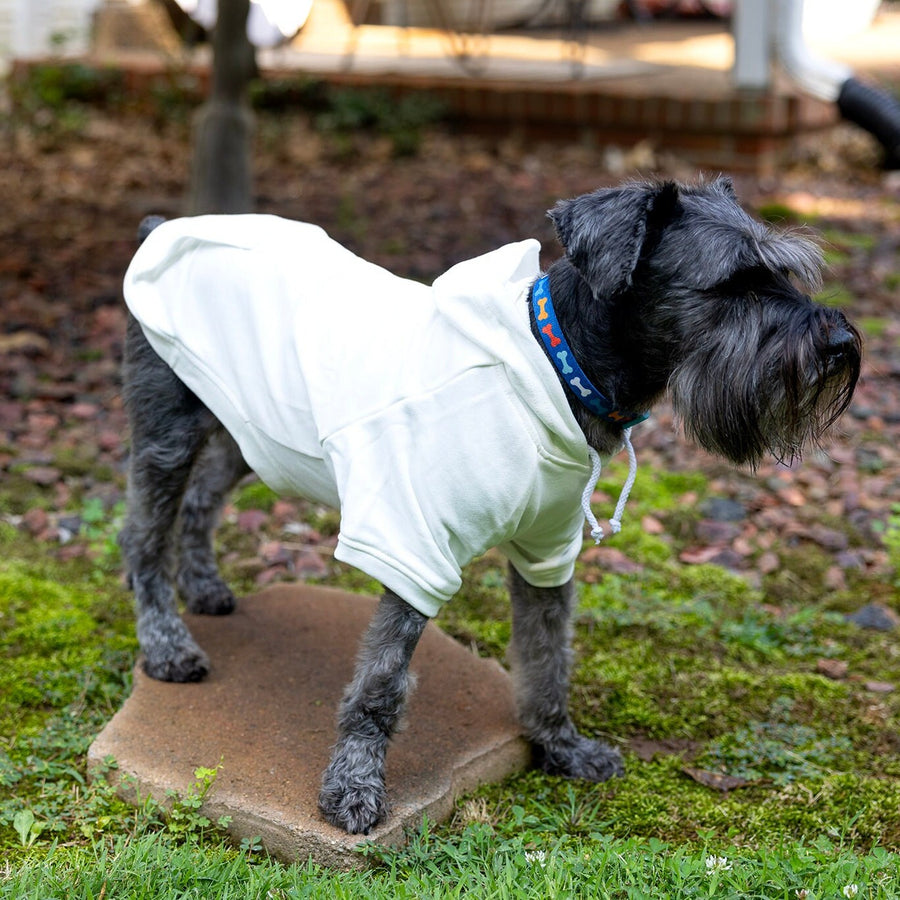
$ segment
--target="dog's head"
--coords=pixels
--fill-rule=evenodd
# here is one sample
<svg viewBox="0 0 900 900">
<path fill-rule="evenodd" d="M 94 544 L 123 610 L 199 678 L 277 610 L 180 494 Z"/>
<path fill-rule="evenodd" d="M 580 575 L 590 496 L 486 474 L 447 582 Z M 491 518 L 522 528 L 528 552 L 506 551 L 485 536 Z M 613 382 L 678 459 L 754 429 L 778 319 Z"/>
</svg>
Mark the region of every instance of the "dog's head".
<svg viewBox="0 0 900 900">
<path fill-rule="evenodd" d="M 722 178 L 700 185 L 636 183 L 559 202 L 550 213 L 567 258 L 584 280 L 597 304 L 614 307 L 616 327 L 627 330 L 627 343 L 644 357 L 640 371 L 658 371 L 665 380 L 674 406 L 687 434 L 705 448 L 738 463 L 757 464 L 767 451 L 782 460 L 796 457 L 807 443 L 816 442 L 849 404 L 860 372 L 861 336 L 839 310 L 811 301 L 809 294 L 819 287 L 822 255 L 815 243 L 797 234 L 776 231 L 750 217 L 738 204 L 731 182 Z"/>
</svg>

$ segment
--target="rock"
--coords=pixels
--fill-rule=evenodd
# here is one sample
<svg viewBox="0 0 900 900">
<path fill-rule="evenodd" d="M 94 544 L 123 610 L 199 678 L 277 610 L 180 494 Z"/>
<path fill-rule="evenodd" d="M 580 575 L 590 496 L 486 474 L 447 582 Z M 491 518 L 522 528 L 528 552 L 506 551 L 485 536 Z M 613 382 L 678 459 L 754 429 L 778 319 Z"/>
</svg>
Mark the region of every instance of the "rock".
<svg viewBox="0 0 900 900">
<path fill-rule="evenodd" d="M 270 565 L 257 574 L 254 580 L 255 584 L 259 587 L 264 587 L 279 581 L 286 580 L 289 574 L 287 565 Z"/>
<path fill-rule="evenodd" d="M 801 507 L 807 504 L 806 498 L 803 492 L 799 489 L 795 487 L 785 487 L 778 491 L 780 498 L 789 505 L 795 507 Z"/>
<path fill-rule="evenodd" d="M 641 523 L 641 527 L 644 532 L 651 535 L 660 535 L 665 533 L 666 529 L 663 523 L 655 517 L 650 515 L 646 515 L 642 517 Z"/>
<path fill-rule="evenodd" d="M 47 529 L 49 525 L 49 515 L 44 509 L 34 508 L 27 511 L 22 518 L 22 524 L 29 533 L 33 536 L 39 535 Z"/>
<path fill-rule="evenodd" d="M 842 680 L 846 678 L 848 670 L 848 665 L 846 661 L 835 659 L 827 659 L 823 658 L 818 660 L 816 664 L 816 671 L 828 678 L 834 680 Z"/>
<path fill-rule="evenodd" d="M 740 571 L 744 566 L 744 558 L 731 547 L 719 548 L 719 551 L 710 561 L 715 564 L 727 569 L 734 571 Z"/>
<path fill-rule="evenodd" d="M 109 452 L 117 449 L 124 445 L 123 436 L 117 432 L 111 431 L 102 431 L 97 438 L 98 447 L 102 451 Z"/>
<path fill-rule="evenodd" d="M 10 401 L 0 401 L 0 428 L 5 429 L 9 429 L 20 425 L 23 417 L 23 408 L 21 403 Z"/>
<path fill-rule="evenodd" d="M 900 624 L 900 616 L 892 609 L 883 604 L 875 602 L 862 607 L 854 613 L 849 614 L 844 618 L 862 628 L 881 631 L 892 631 Z"/>
<path fill-rule="evenodd" d="M 61 476 L 61 471 L 55 467 L 49 466 L 33 466 L 23 470 L 23 476 L 29 481 L 40 486 L 49 486 L 60 480 Z"/>
<path fill-rule="evenodd" d="M 727 521 L 712 519 L 704 519 L 697 523 L 696 534 L 697 539 L 707 544 L 724 544 L 729 543 L 736 539 L 741 532 L 740 526 L 731 521 Z"/>
<path fill-rule="evenodd" d="M 747 512 L 744 505 L 732 499 L 721 497 L 711 497 L 704 500 L 699 506 L 699 510 L 706 518 L 720 522 L 739 522 L 746 518 Z"/>
<path fill-rule="evenodd" d="M 253 509 L 238 511 L 237 520 L 237 525 L 240 530 L 250 533 L 257 533 L 269 518 L 268 514 L 261 510 Z"/>
<path fill-rule="evenodd" d="M 262 559 L 267 565 L 272 566 L 287 565 L 291 560 L 291 556 L 287 549 L 279 541 L 267 541 L 260 545 L 259 554 Z"/>
<path fill-rule="evenodd" d="M 97 418 L 100 413 L 100 408 L 97 404 L 88 402 L 76 402 L 70 406 L 68 411 L 73 418 L 84 420 L 91 420 Z"/>
<path fill-rule="evenodd" d="M 809 536 L 813 541 L 821 546 L 825 549 L 833 552 L 837 552 L 846 550 L 848 546 L 848 538 L 845 533 L 816 524 L 809 529 Z"/>
<path fill-rule="evenodd" d="M 861 553 L 847 550 L 840 552 L 835 555 L 835 561 L 838 566 L 845 570 L 861 570 L 865 569 L 865 559 Z"/>
<path fill-rule="evenodd" d="M 297 518 L 298 513 L 296 504 L 279 498 L 273 503 L 272 510 L 272 517 L 277 521 L 283 523 Z"/>
<path fill-rule="evenodd" d="M 824 583 L 827 588 L 834 591 L 841 591 L 847 589 L 847 580 L 844 570 L 838 565 L 834 565 L 828 567 L 824 575 Z"/>
<path fill-rule="evenodd" d="M 304 550 L 295 555 L 293 563 L 293 568 L 297 577 L 301 579 L 323 577 L 328 574 L 328 568 L 320 553 L 310 550 Z"/>
</svg>

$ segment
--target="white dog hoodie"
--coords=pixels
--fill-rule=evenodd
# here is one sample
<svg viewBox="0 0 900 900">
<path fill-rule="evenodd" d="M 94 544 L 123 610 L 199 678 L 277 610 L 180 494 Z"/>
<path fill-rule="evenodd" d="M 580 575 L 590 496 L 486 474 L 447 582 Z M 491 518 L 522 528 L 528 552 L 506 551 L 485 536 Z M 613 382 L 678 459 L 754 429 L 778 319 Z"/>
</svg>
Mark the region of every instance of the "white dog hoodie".
<svg viewBox="0 0 900 900">
<path fill-rule="evenodd" d="M 250 467 L 275 491 L 309 498 L 341 509 L 341 527 L 335 556 L 376 578 L 425 615 L 432 617 L 459 588 L 461 567 L 491 547 L 499 547 L 527 582 L 553 588 L 570 579 L 583 540 L 582 495 L 591 472 L 586 441 L 572 414 L 555 371 L 529 329 L 528 289 L 539 274 L 539 243 L 533 240 L 520 241 L 452 267 L 429 287 L 399 277 L 352 254 L 318 227 L 261 214 L 176 219 L 157 226 L 138 250 L 125 277 L 124 298 L 154 349 L 232 434 Z"/>
</svg>

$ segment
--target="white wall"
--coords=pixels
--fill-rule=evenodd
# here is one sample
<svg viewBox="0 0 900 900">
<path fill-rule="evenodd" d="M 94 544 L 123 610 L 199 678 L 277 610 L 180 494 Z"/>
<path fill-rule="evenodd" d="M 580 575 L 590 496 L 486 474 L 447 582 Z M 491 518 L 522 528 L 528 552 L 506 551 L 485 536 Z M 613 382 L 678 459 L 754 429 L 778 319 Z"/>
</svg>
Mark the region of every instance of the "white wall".
<svg viewBox="0 0 900 900">
<path fill-rule="evenodd" d="M 0 0 L 0 61 L 6 62 L 13 57 L 41 56 L 50 53 L 76 54 L 85 52 L 90 46 L 91 15 L 102 0 Z M 54 36 L 61 36 L 61 42 L 54 41 Z"/>
</svg>

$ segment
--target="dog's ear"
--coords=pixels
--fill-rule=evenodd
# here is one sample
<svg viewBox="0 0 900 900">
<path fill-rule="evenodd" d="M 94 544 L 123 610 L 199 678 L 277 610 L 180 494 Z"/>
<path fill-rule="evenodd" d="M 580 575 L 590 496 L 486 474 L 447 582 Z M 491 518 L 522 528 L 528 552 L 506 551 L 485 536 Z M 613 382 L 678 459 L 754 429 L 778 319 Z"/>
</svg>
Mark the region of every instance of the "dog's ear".
<svg viewBox="0 0 900 900">
<path fill-rule="evenodd" d="M 568 259 L 589 284 L 595 297 L 610 297 L 630 285 L 632 276 L 649 235 L 667 225 L 673 219 L 679 198 L 677 185 L 672 181 L 656 185 L 630 185 L 622 188 L 604 189 L 569 200 L 560 201 L 548 212 Z"/>
<path fill-rule="evenodd" d="M 729 199 L 737 203 L 738 200 L 732 179 L 724 175 L 720 175 L 712 182 L 712 186 Z"/>
</svg>

